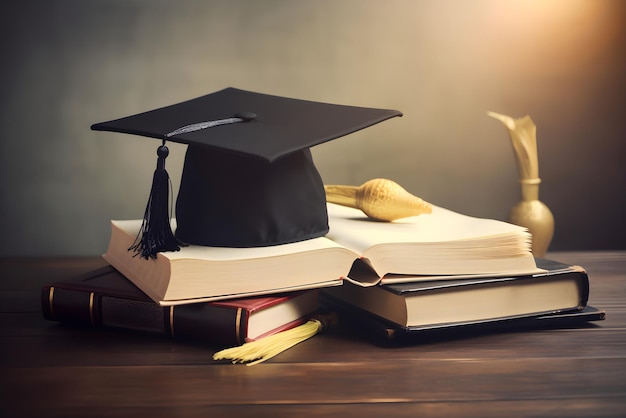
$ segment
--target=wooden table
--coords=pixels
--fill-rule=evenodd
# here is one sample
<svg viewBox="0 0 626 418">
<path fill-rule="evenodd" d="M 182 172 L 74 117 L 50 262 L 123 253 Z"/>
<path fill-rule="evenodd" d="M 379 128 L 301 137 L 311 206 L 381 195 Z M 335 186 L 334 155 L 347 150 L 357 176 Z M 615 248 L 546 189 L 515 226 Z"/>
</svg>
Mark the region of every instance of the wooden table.
<svg viewBox="0 0 626 418">
<path fill-rule="evenodd" d="M 427 341 L 406 346 L 388 347 L 377 345 L 340 326 L 299 345 L 269 361 L 252 367 L 214 362 L 211 357 L 215 349 L 206 345 L 114 331 L 66 327 L 43 319 L 39 307 L 39 288 L 45 283 L 104 265 L 99 258 L 39 259 L 0 259 L 1 398 L 1 417 L 96 417 L 100 416 L 163 417 L 247 416 L 251 417 L 348 416 L 364 417 L 409 416 L 451 417 L 572 416 L 609 417 L 626 415 L 626 252 L 550 253 L 550 258 L 587 267 L 591 282 L 590 304 L 606 311 L 606 320 L 577 328 L 486 334 L 454 339 Z"/>
</svg>

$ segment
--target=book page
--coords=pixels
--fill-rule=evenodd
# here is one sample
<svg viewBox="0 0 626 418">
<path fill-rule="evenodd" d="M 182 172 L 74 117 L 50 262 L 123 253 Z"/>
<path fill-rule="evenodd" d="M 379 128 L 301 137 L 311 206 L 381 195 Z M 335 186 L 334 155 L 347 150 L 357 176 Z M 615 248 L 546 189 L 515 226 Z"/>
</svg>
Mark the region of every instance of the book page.
<svg viewBox="0 0 626 418">
<path fill-rule="evenodd" d="M 330 232 L 327 237 L 360 254 L 364 254 L 367 249 L 378 244 L 403 243 L 450 243 L 464 241 L 479 240 L 510 236 L 523 239 L 528 233 L 525 228 L 504 222 L 491 219 L 476 218 L 460 214 L 434 205 L 432 213 L 401 219 L 391 222 L 382 222 L 371 220 L 359 210 L 332 204 L 328 204 Z M 471 242 L 463 242 L 460 248 L 471 246 Z"/>
</svg>

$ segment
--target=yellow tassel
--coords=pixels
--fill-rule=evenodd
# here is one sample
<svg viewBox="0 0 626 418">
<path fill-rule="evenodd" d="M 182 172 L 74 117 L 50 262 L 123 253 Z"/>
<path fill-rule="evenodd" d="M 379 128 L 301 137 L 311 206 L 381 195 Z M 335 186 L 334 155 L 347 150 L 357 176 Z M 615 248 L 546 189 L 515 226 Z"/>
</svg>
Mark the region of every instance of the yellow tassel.
<svg viewBox="0 0 626 418">
<path fill-rule="evenodd" d="M 227 359 L 234 363 L 245 363 L 249 366 L 261 363 L 310 338 L 328 327 L 330 323 L 336 321 L 333 314 L 316 316 L 300 326 L 254 341 L 248 342 L 240 346 L 225 349 L 218 352 L 213 355 L 213 360 L 220 360 Z"/>
</svg>

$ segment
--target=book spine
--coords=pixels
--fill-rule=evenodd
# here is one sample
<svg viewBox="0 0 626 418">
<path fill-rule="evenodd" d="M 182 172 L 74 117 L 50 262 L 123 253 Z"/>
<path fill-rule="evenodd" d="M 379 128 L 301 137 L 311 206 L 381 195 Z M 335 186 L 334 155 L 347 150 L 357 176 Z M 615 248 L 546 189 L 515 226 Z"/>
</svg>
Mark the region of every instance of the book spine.
<svg viewBox="0 0 626 418">
<path fill-rule="evenodd" d="M 218 345 L 238 345 L 244 343 L 247 335 L 247 321 L 249 313 L 245 309 L 217 306 L 204 303 L 163 307 L 153 302 L 105 295 L 91 292 L 47 286 L 42 289 L 41 298 L 43 317 L 48 320 L 97 327 L 113 328 L 137 332 L 156 334 L 175 338 L 199 340 Z"/>
</svg>

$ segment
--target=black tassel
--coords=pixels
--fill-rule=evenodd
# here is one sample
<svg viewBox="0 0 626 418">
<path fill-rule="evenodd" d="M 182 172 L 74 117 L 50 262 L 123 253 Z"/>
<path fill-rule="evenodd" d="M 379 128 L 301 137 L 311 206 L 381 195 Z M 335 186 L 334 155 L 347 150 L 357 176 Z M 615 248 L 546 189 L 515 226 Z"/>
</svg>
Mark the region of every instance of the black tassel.
<svg viewBox="0 0 626 418">
<path fill-rule="evenodd" d="M 181 246 L 185 246 L 174 236 L 171 227 L 170 207 L 171 209 L 170 191 L 171 185 L 168 173 L 165 168 L 165 160 L 169 154 L 169 150 L 163 140 L 163 144 L 157 150 L 158 159 L 156 168 L 154 173 L 152 186 L 141 227 L 133 245 L 128 249 L 145 259 L 156 258 L 158 252 L 169 251 L 179 251 Z"/>
</svg>

